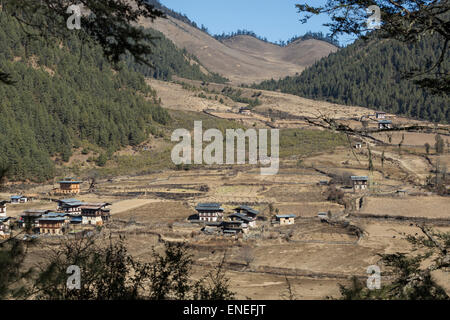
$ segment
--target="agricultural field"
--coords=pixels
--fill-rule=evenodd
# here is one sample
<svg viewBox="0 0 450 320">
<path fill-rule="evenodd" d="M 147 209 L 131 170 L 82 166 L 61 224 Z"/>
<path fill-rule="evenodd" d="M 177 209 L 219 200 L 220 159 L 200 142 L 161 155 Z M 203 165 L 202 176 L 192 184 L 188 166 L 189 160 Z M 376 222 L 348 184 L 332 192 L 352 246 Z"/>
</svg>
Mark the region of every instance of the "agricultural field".
<svg viewBox="0 0 450 320">
<path fill-rule="evenodd" d="M 366 108 L 341 106 L 329 103 L 312 101 L 284 94 L 235 87 L 224 91 L 225 85 L 209 84 L 185 80 L 170 83 L 153 80 L 149 80 L 162 99 L 162 104 L 169 109 L 173 122 L 153 133 L 148 141 L 139 146 L 120 150 L 102 167 L 86 170 L 74 167 L 73 161 L 61 169 L 62 174 L 78 175 L 83 181 L 78 199 L 88 202 L 111 202 L 111 221 L 99 232 L 99 236 L 125 237 L 130 254 L 143 261 L 151 261 L 153 250 L 161 250 L 164 242 L 186 242 L 194 257 L 194 279 L 214 269 L 225 256 L 225 271 L 232 289 L 240 299 L 285 299 L 288 282 L 298 299 L 323 299 L 327 297 L 339 297 L 339 284 L 348 284 L 352 276 L 367 279 L 367 266 L 380 264 L 380 254 L 412 251 L 412 245 L 405 239 L 409 235 L 422 235 L 418 223 L 443 231 L 450 231 L 450 198 L 429 188 L 438 167 L 441 174 L 450 162 L 448 153 L 438 154 L 433 149 L 436 133 L 392 133 L 376 132 L 365 137 L 356 137 L 315 125 L 300 117 L 318 117 L 318 110 L 353 129 L 361 129 L 360 117 L 374 113 Z M 216 128 L 223 132 L 227 129 L 248 128 L 280 129 L 280 163 L 277 175 L 262 176 L 258 165 L 196 165 L 174 166 L 169 157 L 174 143 L 170 141 L 170 133 L 179 127 L 192 131 L 195 120 L 202 120 L 203 129 Z M 202 202 L 219 202 L 228 216 L 239 205 L 247 205 L 259 211 L 256 227 L 237 237 L 202 233 L 203 223 L 192 222 L 196 205 Z M 9 205 L 7 213 L 16 218 L 26 209 L 55 209 L 56 205 L 49 194 L 56 184 L 30 184 L 26 186 L 12 185 L 0 197 L 7 198 L 13 194 L 35 194 L 37 199 L 26 204 Z M 241 115 L 238 108 L 247 104 L 234 101 L 240 89 L 240 99 L 253 99 L 256 93 L 261 104 L 254 107 L 251 115 Z M 350 176 L 368 176 L 368 189 L 362 192 L 354 192 Z M 282 226 L 271 224 L 275 214 L 296 216 L 295 224 Z M 319 211 L 330 215 L 326 223 L 318 218 Z M 56 241 L 45 237 L 43 247 L 55 245 Z M 449 282 L 445 274 L 435 274 L 441 283 Z M 431 152 L 426 153 L 424 143 L 432 145 Z M 36 258 L 44 248 L 40 248 L 31 254 Z M 354 149 L 355 142 L 362 142 L 362 148 Z M 448 178 L 444 177 L 444 185 L 448 190 Z M 88 190 L 95 177 L 95 187 Z"/>
</svg>

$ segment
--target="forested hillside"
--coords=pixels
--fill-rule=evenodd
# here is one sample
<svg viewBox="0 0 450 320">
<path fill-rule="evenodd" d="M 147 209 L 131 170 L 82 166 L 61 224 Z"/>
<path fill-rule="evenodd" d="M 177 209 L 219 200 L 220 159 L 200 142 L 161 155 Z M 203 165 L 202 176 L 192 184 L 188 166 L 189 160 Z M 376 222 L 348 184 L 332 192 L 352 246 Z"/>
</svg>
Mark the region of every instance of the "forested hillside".
<svg viewBox="0 0 450 320">
<path fill-rule="evenodd" d="M 397 42 L 385 40 L 371 40 L 367 45 L 361 40 L 322 59 L 304 71 L 298 76 L 287 77 L 279 81 L 273 80 L 265 81 L 253 87 L 269 90 L 278 90 L 308 98 L 324 100 L 341 104 L 356 105 L 426 120 L 450 123 L 449 97 L 433 95 L 417 86 L 412 81 L 400 79 L 401 73 L 416 68 L 421 68 L 428 64 L 428 60 L 436 61 L 442 45 L 435 37 L 429 37 L 416 44 L 404 44 Z M 447 56 L 444 68 L 450 70 L 450 60 Z"/>
<path fill-rule="evenodd" d="M 42 180 L 51 178 L 54 174 L 54 165 L 51 159 L 52 155 L 65 161 L 69 159 L 74 146 L 82 146 L 84 142 L 97 145 L 107 151 L 113 151 L 123 146 L 138 144 L 146 138 L 151 127 L 157 123 L 163 124 L 170 120 L 167 112 L 157 104 L 156 94 L 145 83 L 143 76 L 123 68 L 118 72 L 112 70 L 99 48 L 86 45 L 81 50 L 81 42 L 76 37 L 59 42 L 53 39 L 47 44 L 41 40 L 27 40 L 18 24 L 4 13 L 0 22 L 0 66 L 2 70 L 11 74 L 16 83 L 11 86 L 0 84 L 0 168 L 8 168 L 8 178 L 13 179 L 25 179 Z"/>
<path fill-rule="evenodd" d="M 206 70 L 200 63 L 196 57 L 190 54 L 184 49 L 180 49 L 171 41 L 164 36 L 164 34 L 156 30 L 150 29 L 146 30 L 154 37 L 155 37 L 153 51 L 147 58 L 151 63 L 152 67 L 140 64 L 136 64 L 131 58 L 127 58 L 127 63 L 130 68 L 144 75 L 144 76 L 162 80 L 171 80 L 173 75 L 188 79 L 220 83 L 225 83 L 227 79 L 215 73 L 212 73 Z"/>
</svg>

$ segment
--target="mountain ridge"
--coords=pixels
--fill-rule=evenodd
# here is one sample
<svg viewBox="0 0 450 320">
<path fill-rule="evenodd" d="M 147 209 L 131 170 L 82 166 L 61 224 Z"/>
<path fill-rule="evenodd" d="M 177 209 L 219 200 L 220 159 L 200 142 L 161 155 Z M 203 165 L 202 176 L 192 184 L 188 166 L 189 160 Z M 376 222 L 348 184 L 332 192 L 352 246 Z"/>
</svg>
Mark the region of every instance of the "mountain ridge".
<svg viewBox="0 0 450 320">
<path fill-rule="evenodd" d="M 274 44 L 265 42 L 256 38 L 246 38 L 252 42 L 257 42 L 259 46 L 267 48 L 263 51 L 272 51 L 270 55 L 262 56 L 257 52 L 249 52 L 245 46 L 236 47 L 222 42 L 200 29 L 169 15 L 166 19 L 157 19 L 152 22 L 148 20 L 143 20 L 139 23 L 144 27 L 154 29 L 161 32 L 179 48 L 184 49 L 198 58 L 202 65 L 212 72 L 217 73 L 236 84 L 249 84 L 273 78 L 280 78 L 302 72 L 306 67 L 323 57 L 338 50 L 338 48 L 322 40 L 306 40 L 298 42 L 294 41 L 294 45 L 303 42 L 309 45 L 307 49 L 300 46 L 285 56 L 282 52 L 283 48 L 289 50 L 292 46 L 281 47 Z M 301 59 L 306 56 L 310 59 Z"/>
</svg>

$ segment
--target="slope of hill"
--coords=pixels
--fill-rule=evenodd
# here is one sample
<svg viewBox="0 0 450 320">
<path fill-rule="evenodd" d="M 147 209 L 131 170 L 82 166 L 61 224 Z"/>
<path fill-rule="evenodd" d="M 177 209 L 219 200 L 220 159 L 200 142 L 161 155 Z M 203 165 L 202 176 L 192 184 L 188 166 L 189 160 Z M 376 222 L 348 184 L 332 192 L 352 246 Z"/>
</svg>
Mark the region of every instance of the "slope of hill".
<svg viewBox="0 0 450 320">
<path fill-rule="evenodd" d="M 159 31 L 152 29 L 148 29 L 147 32 L 154 37 L 154 45 L 152 49 L 152 54 L 146 57 L 153 67 L 135 63 L 130 56 L 126 58 L 127 63 L 130 68 L 142 74 L 146 77 L 150 77 L 161 80 L 171 80 L 173 75 L 192 80 L 196 80 L 219 83 L 223 83 L 228 80 L 218 74 L 208 71 L 198 60 L 194 55 L 190 54 L 184 49 L 177 48 L 173 42 L 168 39 Z"/>
<path fill-rule="evenodd" d="M 154 125 L 167 123 L 169 116 L 156 102 L 156 93 L 147 86 L 142 76 L 125 68 L 118 72 L 111 70 L 100 49 L 84 47 L 81 60 L 80 55 L 81 41 L 74 37 L 53 45 L 48 45 L 43 41 L 27 41 L 18 23 L 3 12 L 0 24 L 0 69 L 10 74 L 17 83 L 11 86 L 0 85 L 0 168 L 8 168 L 8 178 L 20 180 L 47 180 L 55 174 L 53 157 L 67 162 L 72 152 L 72 147 L 85 145 L 94 146 L 105 152 L 112 152 L 123 146 L 137 144 L 147 138 L 149 129 Z"/>
<path fill-rule="evenodd" d="M 167 38 L 171 40 L 180 48 L 184 48 L 191 54 L 195 55 L 206 68 L 227 78 L 236 83 L 251 83 L 273 78 L 279 78 L 289 75 L 294 75 L 302 71 L 313 62 L 337 50 L 335 46 L 321 40 L 307 40 L 303 46 L 300 41 L 283 48 L 248 36 L 240 36 L 228 39 L 222 43 L 203 31 L 189 24 L 170 16 L 166 19 L 156 19 L 153 24 L 149 21 L 140 21 L 144 27 L 153 28 L 163 33 Z"/>
<path fill-rule="evenodd" d="M 362 41 L 358 41 L 319 61 L 298 76 L 289 76 L 281 80 L 267 80 L 253 87 L 268 90 L 278 90 L 308 98 L 325 100 L 336 103 L 361 106 L 420 119 L 450 123 L 450 110 L 448 106 L 449 96 L 439 96 L 433 95 L 417 86 L 411 81 L 400 79 L 401 72 L 427 65 L 428 58 L 436 61 L 442 45 L 437 38 L 429 37 L 418 43 L 406 45 L 398 42 L 383 40 L 372 40 L 367 44 Z M 444 68 L 450 70 L 450 61 L 448 57 Z"/>
</svg>

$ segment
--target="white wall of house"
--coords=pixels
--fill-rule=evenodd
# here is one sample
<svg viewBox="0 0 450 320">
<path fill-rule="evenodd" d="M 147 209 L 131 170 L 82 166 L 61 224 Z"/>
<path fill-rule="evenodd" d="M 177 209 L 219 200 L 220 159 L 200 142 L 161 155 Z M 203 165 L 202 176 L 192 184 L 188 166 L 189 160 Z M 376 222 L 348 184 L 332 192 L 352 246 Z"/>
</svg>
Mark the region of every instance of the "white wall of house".
<svg viewBox="0 0 450 320">
<path fill-rule="evenodd" d="M 103 223 L 102 217 L 100 216 L 82 216 L 82 224 L 91 225 L 102 225 Z"/>
</svg>

